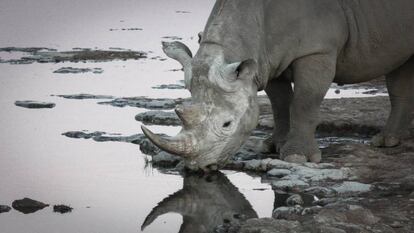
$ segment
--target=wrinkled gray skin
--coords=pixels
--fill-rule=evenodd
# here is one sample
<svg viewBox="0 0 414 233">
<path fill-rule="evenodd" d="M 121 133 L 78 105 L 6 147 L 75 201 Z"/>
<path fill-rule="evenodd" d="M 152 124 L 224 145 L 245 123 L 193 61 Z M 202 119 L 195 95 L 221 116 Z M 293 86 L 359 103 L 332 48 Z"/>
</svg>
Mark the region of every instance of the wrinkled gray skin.
<svg viewBox="0 0 414 233">
<path fill-rule="evenodd" d="M 223 224 L 223 219 L 235 223 L 242 219 L 257 218 L 257 215 L 248 201 L 228 179 L 224 174 L 218 172 L 208 176 L 201 177 L 194 175 L 184 176 L 184 182 L 183 189 L 173 194 L 166 198 L 157 205 L 146 218 L 140 229 L 143 230 L 154 221 L 157 217 L 170 212 L 181 214 L 184 220 L 178 233 L 211 233 L 216 226 Z"/>
<path fill-rule="evenodd" d="M 287 161 L 300 162 L 306 161 L 319 162 L 322 157 L 313 134 L 319 120 L 319 107 L 331 83 L 348 84 L 366 81 L 385 75 L 392 107 L 389 119 L 383 131 L 373 139 L 373 145 L 391 147 L 399 144 L 401 136 L 409 123 L 409 112 L 413 110 L 414 96 L 414 1 L 410 0 L 267 0 L 217 0 L 201 37 L 199 50 L 194 57 L 186 46 L 178 42 L 164 43 L 164 50 L 168 56 L 177 60 L 183 65 L 185 72 L 185 83 L 192 95 L 192 105 L 177 108 L 177 112 L 183 121 L 183 131 L 174 138 L 161 138 L 144 128 L 144 133 L 157 145 L 164 150 L 184 156 L 187 168 L 209 170 L 222 166 L 228 158 L 236 152 L 257 124 L 259 111 L 256 101 L 257 91 L 264 89 L 271 101 L 275 117 L 275 128 L 271 142 L 264 145 L 263 150 L 275 150 L 280 152 L 281 158 Z"/>
</svg>

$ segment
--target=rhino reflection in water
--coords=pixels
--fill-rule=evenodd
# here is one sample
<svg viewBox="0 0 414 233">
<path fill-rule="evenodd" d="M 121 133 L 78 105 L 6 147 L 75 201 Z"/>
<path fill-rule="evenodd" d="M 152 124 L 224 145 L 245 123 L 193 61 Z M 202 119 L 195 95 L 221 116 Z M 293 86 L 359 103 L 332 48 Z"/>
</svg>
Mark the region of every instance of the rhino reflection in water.
<svg viewBox="0 0 414 233">
<path fill-rule="evenodd" d="M 414 107 L 414 0 L 408 0 L 253 0 L 217 0 L 202 34 L 199 49 L 194 57 L 185 45 L 178 42 L 164 43 L 164 51 L 170 57 L 177 60 L 183 65 L 185 76 L 185 87 L 191 91 L 191 104 L 177 107 L 176 111 L 183 123 L 183 129 L 177 136 L 170 138 L 160 137 L 143 127 L 144 133 L 158 146 L 165 151 L 182 156 L 186 166 L 191 169 L 214 170 L 222 166 L 237 151 L 257 125 L 259 112 L 256 91 L 265 90 L 271 102 L 275 120 L 275 130 L 267 148 L 279 152 L 281 159 L 291 162 L 320 162 L 321 156 L 315 136 L 315 130 L 319 122 L 319 107 L 331 83 L 349 84 L 367 81 L 385 75 L 392 108 L 390 115 L 384 130 L 373 139 L 374 146 L 389 147 L 398 145 L 410 122 L 410 113 Z"/>
<path fill-rule="evenodd" d="M 232 183 L 228 179 L 224 174 L 218 172 L 207 176 L 201 177 L 197 175 L 189 175 L 184 177 L 184 182 L 183 189 L 167 197 L 156 206 L 147 217 L 142 225 L 142 230 L 153 222 L 159 216 L 170 212 L 182 214 L 183 218 L 183 223 L 180 229 L 179 233 L 194 233 L 213 232 L 214 227 L 223 224 L 223 220 L 232 221 L 237 221 L 241 218 L 245 219 L 252 218 L 257 218 L 257 215 L 250 204 Z"/>
</svg>

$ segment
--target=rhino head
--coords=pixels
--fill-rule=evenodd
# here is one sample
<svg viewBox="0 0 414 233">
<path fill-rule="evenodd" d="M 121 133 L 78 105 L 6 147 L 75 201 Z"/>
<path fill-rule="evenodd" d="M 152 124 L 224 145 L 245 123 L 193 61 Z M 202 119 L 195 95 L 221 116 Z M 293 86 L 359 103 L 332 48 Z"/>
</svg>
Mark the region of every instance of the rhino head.
<svg viewBox="0 0 414 233">
<path fill-rule="evenodd" d="M 251 59 L 235 62 L 226 62 L 222 50 L 213 46 L 208 49 L 200 49 L 194 58 L 187 46 L 179 42 L 173 42 L 169 43 L 163 42 L 163 49 L 167 56 L 176 60 L 182 64 L 185 75 L 185 86 L 191 93 L 191 102 L 177 106 L 175 111 L 182 122 L 182 129 L 179 134 L 173 137 L 162 137 L 153 133 L 142 125 L 142 129 L 145 135 L 156 145 L 161 149 L 184 158 L 185 166 L 192 170 L 202 170 L 206 171 L 215 170 L 225 165 L 226 161 L 238 150 L 257 125 L 259 114 L 259 110 L 257 102 L 257 63 Z"/>
</svg>

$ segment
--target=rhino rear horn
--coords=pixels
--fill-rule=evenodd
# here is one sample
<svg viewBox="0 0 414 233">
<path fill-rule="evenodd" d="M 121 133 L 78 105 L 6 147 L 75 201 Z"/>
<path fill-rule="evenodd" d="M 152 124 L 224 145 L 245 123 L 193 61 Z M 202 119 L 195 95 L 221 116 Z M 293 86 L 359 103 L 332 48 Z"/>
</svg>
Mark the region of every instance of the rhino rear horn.
<svg viewBox="0 0 414 233">
<path fill-rule="evenodd" d="M 192 66 L 191 64 L 192 58 L 192 54 L 190 49 L 184 44 L 180 42 L 176 41 L 172 42 L 162 42 L 162 47 L 165 54 L 169 57 L 178 61 L 183 67 L 185 75 L 185 87 L 189 90 L 192 73 L 191 75 Z"/>
<path fill-rule="evenodd" d="M 179 105 L 175 108 L 175 111 L 178 116 L 182 122 L 184 129 L 192 129 L 196 125 L 203 121 L 204 119 L 205 114 L 202 107 L 200 105 L 190 104 L 184 104 L 186 103 Z"/>
</svg>

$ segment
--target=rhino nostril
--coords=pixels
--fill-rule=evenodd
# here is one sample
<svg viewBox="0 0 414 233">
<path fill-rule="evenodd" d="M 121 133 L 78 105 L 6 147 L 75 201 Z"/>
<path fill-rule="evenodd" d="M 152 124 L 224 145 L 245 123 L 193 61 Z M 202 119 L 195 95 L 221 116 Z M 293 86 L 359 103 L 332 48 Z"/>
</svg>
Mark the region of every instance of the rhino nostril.
<svg viewBox="0 0 414 233">
<path fill-rule="evenodd" d="M 230 126 L 231 125 L 231 121 L 228 121 L 223 124 L 223 128 L 226 128 Z"/>
</svg>

